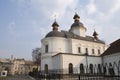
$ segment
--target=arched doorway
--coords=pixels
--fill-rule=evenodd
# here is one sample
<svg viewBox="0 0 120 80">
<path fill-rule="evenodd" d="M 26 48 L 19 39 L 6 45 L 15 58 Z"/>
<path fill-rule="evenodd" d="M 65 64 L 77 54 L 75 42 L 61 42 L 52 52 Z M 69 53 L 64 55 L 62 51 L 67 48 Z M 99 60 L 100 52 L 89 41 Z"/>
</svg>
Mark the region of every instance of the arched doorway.
<svg viewBox="0 0 120 80">
<path fill-rule="evenodd" d="M 102 69 L 101 64 L 98 64 L 98 73 L 101 74 L 102 74 Z"/>
<path fill-rule="evenodd" d="M 73 72 L 73 64 L 71 63 L 69 63 L 69 74 L 72 74 Z"/>
<path fill-rule="evenodd" d="M 93 64 L 90 64 L 89 69 L 91 74 L 93 74 Z"/>
<path fill-rule="evenodd" d="M 44 69 L 45 74 L 48 74 L 48 66 L 49 65 L 45 64 Z"/>
<path fill-rule="evenodd" d="M 83 74 L 84 72 L 84 66 L 81 62 L 80 67 L 80 73 Z"/>
</svg>

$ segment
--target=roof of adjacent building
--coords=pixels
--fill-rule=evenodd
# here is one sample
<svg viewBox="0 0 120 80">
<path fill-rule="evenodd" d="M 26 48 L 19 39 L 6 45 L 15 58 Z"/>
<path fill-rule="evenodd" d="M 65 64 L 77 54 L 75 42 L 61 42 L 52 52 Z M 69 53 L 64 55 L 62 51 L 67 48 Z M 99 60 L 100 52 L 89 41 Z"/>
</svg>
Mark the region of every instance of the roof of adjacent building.
<svg viewBox="0 0 120 80">
<path fill-rule="evenodd" d="M 57 37 L 70 38 L 82 40 L 94 42 L 101 43 L 105 44 L 105 42 L 99 39 L 95 40 L 94 41 L 94 37 L 89 36 L 83 37 L 77 35 L 71 32 L 65 31 L 60 31 L 62 32 L 56 31 L 52 31 L 50 32 L 46 35 L 46 39 L 48 37 Z"/>
<path fill-rule="evenodd" d="M 100 56 L 112 55 L 110 54 L 115 54 L 119 52 L 120 52 L 120 39 L 117 40 L 110 44 L 110 47 Z"/>
</svg>

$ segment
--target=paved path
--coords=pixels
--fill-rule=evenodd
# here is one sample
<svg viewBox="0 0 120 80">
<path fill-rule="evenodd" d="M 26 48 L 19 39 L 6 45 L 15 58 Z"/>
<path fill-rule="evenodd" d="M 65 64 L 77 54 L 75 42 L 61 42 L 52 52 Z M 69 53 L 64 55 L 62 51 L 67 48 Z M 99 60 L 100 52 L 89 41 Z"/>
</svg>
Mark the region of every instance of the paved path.
<svg viewBox="0 0 120 80">
<path fill-rule="evenodd" d="M 1 80 L 36 80 L 34 79 L 33 78 L 29 76 L 22 75 L 20 76 L 11 76 L 4 79 L 0 79 Z"/>
</svg>

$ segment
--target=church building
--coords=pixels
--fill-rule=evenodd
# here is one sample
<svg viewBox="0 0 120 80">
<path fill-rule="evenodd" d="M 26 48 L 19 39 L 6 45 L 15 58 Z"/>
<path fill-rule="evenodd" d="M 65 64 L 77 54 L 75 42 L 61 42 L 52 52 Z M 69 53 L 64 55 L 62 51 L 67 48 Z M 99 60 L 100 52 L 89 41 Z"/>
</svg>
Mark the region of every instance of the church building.
<svg viewBox="0 0 120 80">
<path fill-rule="evenodd" d="M 98 34 L 94 29 L 93 35 L 86 35 L 87 28 L 84 25 L 80 20 L 80 16 L 76 13 L 75 14 L 73 17 L 74 21 L 71 25 L 69 30 L 67 31 L 61 30 L 63 31 L 59 31 L 59 25 L 56 20 L 53 22 L 52 27 L 53 29 L 48 33 L 46 35 L 41 41 L 41 71 L 43 71 L 46 73 L 55 72 L 66 73 L 64 74 L 71 73 L 89 73 L 89 72 L 93 73 L 93 71 L 87 71 L 86 68 L 94 69 L 92 68 L 95 67 L 100 67 L 101 64 L 104 64 L 103 57 L 101 56 L 105 51 L 108 47 L 105 43 L 105 42 L 99 39 Z M 95 69 L 94 71 L 96 71 Z"/>
</svg>

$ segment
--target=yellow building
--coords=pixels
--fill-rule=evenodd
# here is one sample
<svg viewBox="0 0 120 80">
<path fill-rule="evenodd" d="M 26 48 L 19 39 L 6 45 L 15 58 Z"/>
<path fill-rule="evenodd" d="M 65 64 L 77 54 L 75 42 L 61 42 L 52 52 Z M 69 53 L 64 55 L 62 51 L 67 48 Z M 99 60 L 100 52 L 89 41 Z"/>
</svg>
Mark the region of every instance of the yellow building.
<svg viewBox="0 0 120 80">
<path fill-rule="evenodd" d="M 33 61 L 28 61 L 24 59 L 14 59 L 13 62 L 12 75 L 22 75 L 29 74 L 29 72 L 30 72 L 34 69 L 32 68 L 37 68 L 37 64 L 36 66 Z"/>
</svg>

